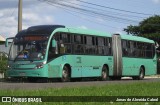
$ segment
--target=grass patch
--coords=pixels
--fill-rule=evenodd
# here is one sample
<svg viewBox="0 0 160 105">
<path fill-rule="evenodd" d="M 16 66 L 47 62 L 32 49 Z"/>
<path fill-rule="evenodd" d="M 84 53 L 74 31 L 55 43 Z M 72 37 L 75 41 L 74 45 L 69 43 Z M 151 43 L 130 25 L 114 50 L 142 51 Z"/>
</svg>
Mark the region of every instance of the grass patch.
<svg viewBox="0 0 160 105">
<path fill-rule="evenodd" d="M 140 83 L 121 84 L 113 84 L 102 86 L 81 87 L 67 88 L 53 88 L 34 90 L 0 90 L 0 96 L 38 96 L 160 96 L 160 82 L 147 82 L 149 83 L 143 82 L 138 82 Z M 113 102 L 108 102 L 108 104 L 115 105 L 129 105 L 127 104 L 134 105 L 159 105 L 160 103 L 148 102 L 142 102 L 138 103 L 134 102 Z M 69 102 L 71 103 L 65 102 L 54 102 L 55 105 L 56 104 L 60 104 L 60 105 L 64 104 L 71 105 L 69 104 L 88 105 L 95 104 L 104 105 L 102 104 L 106 105 L 107 102 Z M 53 103 L 42 103 L 43 105 L 48 104 L 53 104 Z M 27 103 L 22 103 L 25 104 L 27 105 Z M 14 105 L 13 102 L 12 105 Z M 15 105 L 17 105 L 16 102 Z M 35 105 L 35 103 L 32 104 Z"/>
</svg>

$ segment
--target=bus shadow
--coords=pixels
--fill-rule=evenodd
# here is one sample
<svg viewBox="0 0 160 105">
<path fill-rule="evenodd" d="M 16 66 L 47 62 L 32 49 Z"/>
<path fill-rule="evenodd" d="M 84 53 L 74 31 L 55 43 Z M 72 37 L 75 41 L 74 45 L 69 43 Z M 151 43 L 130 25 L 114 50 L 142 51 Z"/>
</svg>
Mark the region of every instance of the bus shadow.
<svg viewBox="0 0 160 105">
<path fill-rule="evenodd" d="M 35 81 L 30 81 L 26 78 L 8 78 L 6 79 L 0 79 L 0 82 L 13 83 L 63 83 L 65 82 L 61 82 L 61 79 L 49 78 L 50 79 L 46 78 L 39 78 Z M 74 82 L 72 83 L 77 82 L 96 82 L 101 81 L 99 82 L 103 81 L 98 78 L 75 78 L 73 79 L 72 79 L 68 82 Z M 106 80 L 107 82 L 118 81 L 142 81 L 140 80 L 134 80 L 130 77 L 122 77 L 122 78 L 117 80 L 117 79 L 114 80 L 110 79 Z M 151 78 L 144 78 L 143 81 L 147 81 L 152 79 Z"/>
</svg>

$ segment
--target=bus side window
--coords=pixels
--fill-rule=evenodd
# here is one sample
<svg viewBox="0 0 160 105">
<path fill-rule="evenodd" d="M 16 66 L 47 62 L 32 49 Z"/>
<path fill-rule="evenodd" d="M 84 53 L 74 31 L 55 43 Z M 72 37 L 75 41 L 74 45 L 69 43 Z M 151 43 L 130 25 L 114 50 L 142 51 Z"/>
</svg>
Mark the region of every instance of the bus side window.
<svg viewBox="0 0 160 105">
<path fill-rule="evenodd" d="M 146 45 L 145 43 L 142 43 L 142 57 L 145 58 L 146 54 L 145 55 Z M 152 55 L 152 54 L 151 53 L 151 55 Z"/>
<path fill-rule="evenodd" d="M 137 42 L 137 46 L 138 50 L 137 48 L 138 53 L 138 57 L 142 58 L 146 57 L 144 55 L 144 43 L 140 42 Z"/>
<path fill-rule="evenodd" d="M 131 42 L 130 44 L 131 41 L 127 41 L 127 51 L 129 58 L 131 55 L 131 44 L 130 46 Z"/>
<path fill-rule="evenodd" d="M 55 54 L 58 54 L 57 49 L 57 47 L 52 47 L 52 41 L 51 41 L 49 46 L 48 57 L 48 61 L 52 60 L 55 56 Z M 53 38 L 52 39 L 53 41 Z"/>
<path fill-rule="evenodd" d="M 68 33 L 61 33 L 60 36 L 59 40 L 60 38 L 59 42 L 58 46 L 59 44 L 59 51 L 61 54 L 66 53 L 72 53 L 72 48 L 71 39 L 71 35 Z"/>
<path fill-rule="evenodd" d="M 139 42 L 137 42 L 137 57 L 141 57 L 140 50 L 141 52 L 141 43 Z"/>
<path fill-rule="evenodd" d="M 110 47 L 109 38 L 105 38 L 104 45 L 105 45 L 104 52 L 105 55 L 110 55 L 110 50 L 109 52 Z"/>
<path fill-rule="evenodd" d="M 153 58 L 155 54 L 155 51 L 154 44 L 152 44 L 146 43 L 146 52 L 145 50 L 146 54 L 146 58 Z"/>
<path fill-rule="evenodd" d="M 122 40 L 122 55 L 124 56 L 128 56 L 127 45 L 127 41 L 126 40 Z"/>
<path fill-rule="evenodd" d="M 105 47 L 105 51 L 106 49 L 105 54 L 106 55 L 112 55 L 112 46 L 111 48 L 112 44 L 112 39 L 110 38 L 106 38 L 105 41 L 105 45 L 104 43 Z"/>
<path fill-rule="evenodd" d="M 64 43 L 69 43 L 70 41 L 70 35 L 66 33 L 61 33 L 60 36 L 60 40 Z"/>
<path fill-rule="evenodd" d="M 98 37 L 98 54 L 103 55 L 104 55 L 104 38 L 102 37 Z"/>
<path fill-rule="evenodd" d="M 130 46 L 129 51 L 129 55 L 130 57 L 134 57 L 135 55 L 135 46 L 136 48 L 135 43 L 134 41 L 129 41 Z"/>
<path fill-rule="evenodd" d="M 136 53 L 137 49 L 137 45 L 136 41 L 133 41 L 133 55 L 131 56 L 136 57 L 137 57 Z"/>
<path fill-rule="evenodd" d="M 91 54 L 97 54 L 97 48 L 98 50 L 96 42 L 97 37 L 92 36 L 92 41 L 91 50 Z"/>
<path fill-rule="evenodd" d="M 83 35 L 76 35 L 75 33 L 74 38 L 74 45 L 73 43 L 74 49 L 74 53 L 81 54 L 85 53 L 84 52 L 83 39 Z"/>
<path fill-rule="evenodd" d="M 58 32 L 52 37 L 57 41 L 61 40 L 60 39 L 60 33 Z"/>
<path fill-rule="evenodd" d="M 85 50 L 86 54 L 91 54 L 92 52 L 92 37 L 90 36 L 86 36 L 86 49 Z"/>
</svg>

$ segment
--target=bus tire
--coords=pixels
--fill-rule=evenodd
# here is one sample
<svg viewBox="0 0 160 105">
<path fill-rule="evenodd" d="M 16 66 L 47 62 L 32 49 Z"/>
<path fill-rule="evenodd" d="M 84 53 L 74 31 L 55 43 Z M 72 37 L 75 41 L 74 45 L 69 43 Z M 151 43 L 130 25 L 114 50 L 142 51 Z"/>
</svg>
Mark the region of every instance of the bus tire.
<svg viewBox="0 0 160 105">
<path fill-rule="evenodd" d="M 102 81 L 106 81 L 108 78 L 108 68 L 105 66 L 103 66 L 101 75 L 101 79 Z"/>
<path fill-rule="evenodd" d="M 144 79 L 145 73 L 144 69 L 145 68 L 141 67 L 140 68 L 139 76 L 135 76 L 133 78 L 132 76 L 133 80 L 140 80 Z"/>
<path fill-rule="evenodd" d="M 70 75 L 69 68 L 65 65 L 63 68 L 62 72 L 62 76 L 61 81 L 64 82 L 69 82 L 70 80 Z"/>
<path fill-rule="evenodd" d="M 145 73 L 144 68 L 142 67 L 140 67 L 140 72 L 138 78 L 138 80 L 140 80 L 144 79 Z"/>
</svg>

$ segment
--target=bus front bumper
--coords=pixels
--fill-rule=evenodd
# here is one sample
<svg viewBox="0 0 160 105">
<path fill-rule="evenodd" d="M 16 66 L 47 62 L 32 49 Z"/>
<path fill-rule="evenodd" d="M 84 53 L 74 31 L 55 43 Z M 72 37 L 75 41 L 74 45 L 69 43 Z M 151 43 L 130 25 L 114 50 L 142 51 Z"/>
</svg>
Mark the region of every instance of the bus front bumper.
<svg viewBox="0 0 160 105">
<path fill-rule="evenodd" d="M 8 78 L 9 77 L 48 77 L 48 73 L 44 70 L 46 69 L 40 68 L 42 69 L 33 69 L 29 70 L 31 69 L 25 70 L 7 70 L 6 74 Z"/>
</svg>

